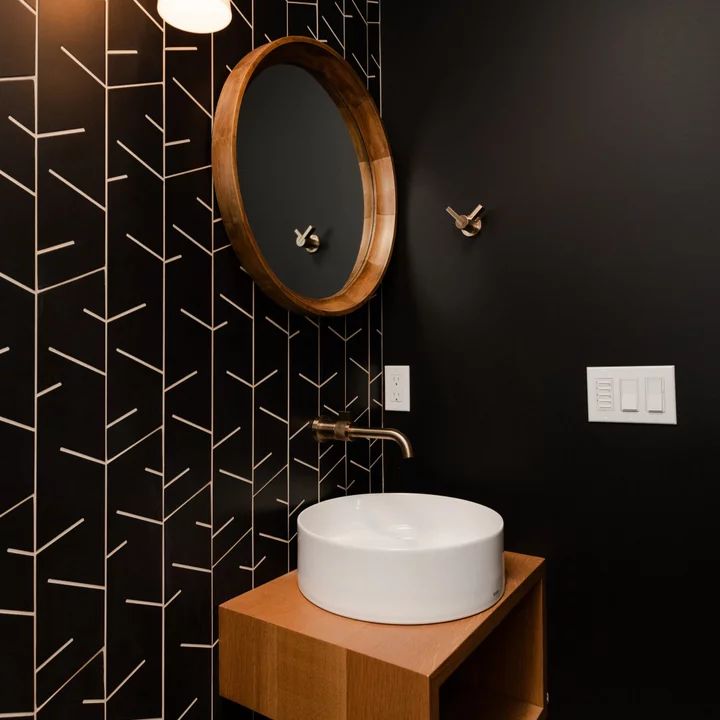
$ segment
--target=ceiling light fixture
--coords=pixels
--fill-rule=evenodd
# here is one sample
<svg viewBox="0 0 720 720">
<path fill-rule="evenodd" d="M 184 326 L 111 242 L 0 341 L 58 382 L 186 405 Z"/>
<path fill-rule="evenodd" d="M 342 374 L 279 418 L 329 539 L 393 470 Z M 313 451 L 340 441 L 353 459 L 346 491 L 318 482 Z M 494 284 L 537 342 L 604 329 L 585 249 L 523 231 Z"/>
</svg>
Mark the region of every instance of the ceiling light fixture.
<svg viewBox="0 0 720 720">
<path fill-rule="evenodd" d="M 183 31 L 195 33 L 211 33 L 219 31 L 228 26 L 232 18 L 230 0 L 158 0 L 158 13 L 168 24 Z"/>
</svg>

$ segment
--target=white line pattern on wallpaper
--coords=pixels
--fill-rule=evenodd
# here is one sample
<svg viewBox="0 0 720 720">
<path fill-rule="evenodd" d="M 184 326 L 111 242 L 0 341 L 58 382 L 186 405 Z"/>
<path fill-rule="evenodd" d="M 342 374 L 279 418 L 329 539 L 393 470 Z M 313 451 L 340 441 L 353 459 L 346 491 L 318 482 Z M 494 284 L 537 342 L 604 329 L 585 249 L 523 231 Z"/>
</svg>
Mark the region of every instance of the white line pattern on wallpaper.
<svg viewBox="0 0 720 720">
<path fill-rule="evenodd" d="M 32 544 L 19 543 L 7 549 L 8 554 L 32 563 L 32 609 L 8 606 L 0 608 L 0 615 L 32 624 L 32 707 L 5 707 L 0 693 L 0 717 L 36 717 L 52 704 L 73 702 L 101 706 L 104 719 L 116 717 L 112 699 L 133 691 L 138 679 L 158 666 L 149 656 L 118 660 L 112 654 L 117 645 L 110 632 L 111 614 L 110 595 L 116 580 L 110 568 L 142 538 L 134 526 L 160 527 L 160 597 L 121 596 L 123 605 L 160 611 L 159 690 L 157 707 L 149 706 L 143 717 L 157 717 L 167 720 L 197 717 L 199 708 L 206 708 L 210 718 L 215 717 L 214 687 L 216 670 L 213 651 L 208 654 L 209 687 L 167 687 L 166 652 L 172 647 L 211 650 L 217 645 L 215 614 L 217 595 L 215 570 L 236 558 L 233 564 L 238 571 L 249 573 L 253 585 L 268 578 L 266 568 L 279 557 L 272 545 L 282 547 L 283 569 L 290 569 L 296 535 L 292 526 L 300 509 L 328 494 L 321 486 L 345 465 L 344 481 L 334 485 L 344 493 L 357 482 L 347 475 L 350 466 L 369 476 L 373 467 L 380 467 L 380 487 L 368 485 L 369 489 L 383 489 L 382 451 L 361 450 L 361 461 L 351 458 L 345 447 L 313 448 L 312 455 L 294 455 L 297 444 L 308 432 L 308 419 L 294 419 L 291 410 L 293 388 L 308 382 L 316 396 L 316 407 L 354 409 L 360 398 L 354 385 L 350 402 L 350 366 L 359 369 L 367 384 L 367 402 L 381 409 L 381 391 L 373 398 L 371 385 L 382 376 L 381 365 L 372 369 L 371 332 L 382 328 L 381 297 L 378 328 L 370 306 L 360 311 L 359 327 L 348 330 L 348 318 L 332 324 L 263 310 L 258 318 L 283 336 L 285 368 L 258 362 L 259 355 L 266 352 L 254 317 L 266 304 L 252 284 L 249 304 L 217 282 L 215 257 L 230 246 L 227 242 L 217 243 L 219 225 L 208 162 L 178 165 L 175 154 L 191 149 L 199 139 L 184 133 L 167 140 L 165 128 L 172 126 L 182 97 L 187 104 L 179 112 L 201 114 L 212 126 L 215 97 L 216 37 L 209 37 L 209 85 L 205 101 L 168 60 L 168 55 L 196 57 L 205 46 L 177 43 L 177 33 L 170 32 L 154 13 L 154 2 L 133 0 L 132 7 L 143 23 L 154 25 L 162 35 L 162 81 L 123 74 L 113 74 L 119 63 L 141 60 L 148 48 L 117 42 L 111 49 L 112 19 L 117 0 L 107 0 L 104 12 L 103 71 L 81 43 L 64 38 L 55 49 L 63 59 L 63 71 L 83 86 L 93 86 L 104 98 L 104 177 L 102 194 L 72 166 L 41 164 L 39 142 L 72 142 L 99 130 L 89 122 L 47 127 L 47 117 L 40 123 L 40 28 L 45 19 L 42 0 L 34 7 L 26 0 L 16 0 L 20 8 L 33 14 L 35 39 L 34 73 L 0 78 L 5 87 L 32 82 L 34 128 L 20 111 L 5 114 L 6 121 L 33 143 L 33 173 L 27 176 L 9 166 L 0 168 L 0 191 L 4 182 L 32 203 L 34 218 L 33 283 L 10 267 L 0 267 L 0 280 L 32 297 L 34 331 L 32 359 L 32 417 L 0 414 L 0 422 L 7 428 L 30 433 L 32 448 L 32 494 L 0 500 L 0 521 L 6 521 L 29 507 L 32 512 Z M 91 572 L 63 573 L 41 579 L 37 556 L 72 551 L 78 542 L 87 544 L 86 528 L 97 523 L 83 511 L 57 520 L 57 526 L 40 528 L 39 468 L 48 462 L 47 438 L 51 436 L 46 424 L 55 411 L 53 398 L 72 392 L 76 383 L 95 376 L 103 391 L 102 451 L 78 435 L 79 443 L 58 441 L 51 451 L 77 466 L 77 474 L 101 472 L 104 537 L 102 544 L 102 581 Z M 121 240 L 152 263 L 157 260 L 162 279 L 161 297 L 162 347 L 160 357 L 112 329 L 159 310 L 150 298 L 119 303 L 113 298 L 120 275 L 110 273 L 115 254 L 110 223 L 122 215 L 113 213 L 114 188 L 137 182 L 142 175 L 162 183 L 162 244 L 148 227 L 128 223 Z M 370 53 L 368 27 L 381 21 L 370 20 L 372 3 L 366 0 L 362 12 L 354 1 L 352 12 L 347 12 L 345 2 L 325 5 L 332 13 L 320 12 L 320 2 L 285 1 L 285 32 L 303 33 L 333 45 L 354 64 L 368 84 L 378 77 L 376 91 L 381 98 L 379 43 L 375 55 Z M 102 628 L 94 647 L 69 634 L 38 656 L 40 631 L 46 634 L 43 598 L 48 586 L 102 598 Z M 103 244 L 98 262 L 84 266 L 78 262 L 82 238 L 56 240 L 41 233 L 43 220 L 40 210 L 44 188 L 72 204 L 85 203 L 90 214 L 102 215 Z M 73 337 L 47 333 L 42 314 L 41 294 L 85 292 L 90 283 L 101 289 L 102 307 L 89 303 L 78 312 L 102 335 L 102 359 Z M 172 253 L 171 231 L 187 241 L 190 255 L 195 247 L 209 258 L 210 317 L 190 305 L 175 308 L 169 301 L 171 264 L 184 262 L 182 253 Z M 208 577 L 209 638 L 168 638 L 168 613 L 185 595 L 186 587 L 171 589 L 167 582 L 173 569 Z M 130 136 L 117 136 L 111 125 L 114 99 L 125 93 L 153 92 L 153 87 L 162 92 L 162 119 L 157 109 L 142 114 L 149 132 L 159 132 L 162 146 L 162 166 Z M 171 310 L 208 333 L 209 371 L 199 365 L 169 377 L 174 362 L 167 344 Z M 157 483 L 160 501 L 157 513 L 146 506 L 120 505 L 113 498 L 113 468 L 139 452 L 149 465 L 143 469 L 149 482 Z M 192 196 L 200 209 L 208 213 L 209 248 L 179 219 L 169 216 L 168 195 L 172 182 L 182 182 L 201 173 L 208 173 L 207 195 Z M 169 473 L 170 448 L 167 422 L 177 423 L 207 439 L 207 478 L 204 469 L 186 466 Z M 250 420 L 219 429 L 216 425 L 219 375 L 229 378 L 250 394 Z M 209 530 L 208 545 L 209 561 L 204 563 L 178 552 L 174 535 L 172 557 L 168 557 L 168 525 L 193 508 L 185 521 L 201 531 Z M 125 372 L 151 383 L 156 375 L 161 421 L 152 423 L 147 406 L 133 401 L 134 395 L 118 407 L 116 395 L 123 390 L 116 368 L 118 362 L 129 363 Z M 225 351 L 219 330 L 250 321 L 251 365 L 247 371 L 215 364 Z M 249 488 L 250 526 L 238 514 L 217 516 L 216 476 Z M 201 380 L 210 384 L 209 424 L 183 405 L 182 412 L 166 398 Z M 255 524 L 257 503 L 266 503 L 268 498 L 285 513 L 285 530 L 275 532 Z M 278 29 L 258 29 L 254 0 L 249 1 L 250 18 L 233 2 L 235 22 L 250 30 L 253 48 L 257 38 L 280 37 Z M 250 436 L 249 478 L 243 470 L 234 471 L 225 449 L 249 432 Z M 277 423 L 285 437 L 285 449 L 261 451 L 260 420 Z M 76 678 L 98 666 L 95 661 L 102 662 L 99 690 L 82 697 L 74 691 Z M 297 497 L 292 463 L 314 476 L 317 493 Z M 294 350 L 307 332 L 318 347 L 312 373 L 295 354 L 306 350 Z M 325 336 L 337 336 L 342 367 L 327 364 Z M 362 19 L 365 45 L 362 49 L 348 38 L 348 22 Z M 13 357 L 17 351 L 13 341 L 0 344 L 0 360 Z M 110 524 L 117 528 L 115 517 L 128 522 L 126 534 L 110 536 Z M 266 386 L 286 387 L 286 398 L 267 397 Z M 39 685 L 38 675 L 51 673 L 53 685 Z M 160 459 L 153 461 L 151 448 L 159 437 Z M 250 554 L 239 552 L 249 540 Z M 231 67 L 239 57 L 217 66 Z M 171 86 L 181 94 L 169 98 Z M 116 158 L 118 152 L 128 158 L 127 163 Z M 111 175 L 115 165 L 126 170 Z M 236 315 L 228 317 L 223 308 Z M 359 417 L 369 412 L 367 405 Z"/>
</svg>

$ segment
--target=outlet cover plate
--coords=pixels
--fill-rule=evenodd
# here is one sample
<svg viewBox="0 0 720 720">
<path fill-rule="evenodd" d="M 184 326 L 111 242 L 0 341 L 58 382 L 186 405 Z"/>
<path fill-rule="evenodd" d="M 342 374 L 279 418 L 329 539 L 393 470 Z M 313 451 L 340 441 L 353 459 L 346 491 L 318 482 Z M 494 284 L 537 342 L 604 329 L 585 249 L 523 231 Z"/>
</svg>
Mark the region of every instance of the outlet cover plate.
<svg viewBox="0 0 720 720">
<path fill-rule="evenodd" d="M 384 374 L 385 384 L 385 410 L 390 411 L 410 411 L 410 370 L 409 366 L 385 366 Z"/>
</svg>

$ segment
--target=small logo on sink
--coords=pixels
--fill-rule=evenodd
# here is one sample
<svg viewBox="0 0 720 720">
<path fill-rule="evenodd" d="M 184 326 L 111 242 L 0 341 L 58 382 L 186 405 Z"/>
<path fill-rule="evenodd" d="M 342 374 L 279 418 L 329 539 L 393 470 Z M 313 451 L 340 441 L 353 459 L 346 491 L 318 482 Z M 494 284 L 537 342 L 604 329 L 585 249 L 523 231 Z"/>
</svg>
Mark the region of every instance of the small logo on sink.
<svg viewBox="0 0 720 720">
<path fill-rule="evenodd" d="M 495 598 L 499 596 L 501 592 L 502 591 L 498 588 L 493 594 L 493 598 Z"/>
</svg>

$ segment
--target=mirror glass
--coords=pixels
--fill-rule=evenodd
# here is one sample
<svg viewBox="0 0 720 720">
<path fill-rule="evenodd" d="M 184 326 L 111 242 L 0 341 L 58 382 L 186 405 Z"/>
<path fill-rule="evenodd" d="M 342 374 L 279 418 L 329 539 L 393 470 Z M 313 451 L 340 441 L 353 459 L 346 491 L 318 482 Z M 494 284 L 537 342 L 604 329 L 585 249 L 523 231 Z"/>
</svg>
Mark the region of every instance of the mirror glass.
<svg viewBox="0 0 720 720">
<path fill-rule="evenodd" d="M 299 67 L 279 63 L 265 69 L 254 78 L 248 88 L 239 113 L 237 136 L 237 159 L 240 188 L 249 222 L 261 251 L 273 271 L 284 284 L 296 293 L 313 298 L 327 297 L 341 290 L 346 283 L 358 258 L 362 240 L 364 216 L 364 195 L 357 154 L 343 116 L 329 95 L 310 73 Z M 305 247 L 312 247 L 314 234 L 319 240 L 317 251 L 310 253 Z"/>
</svg>

